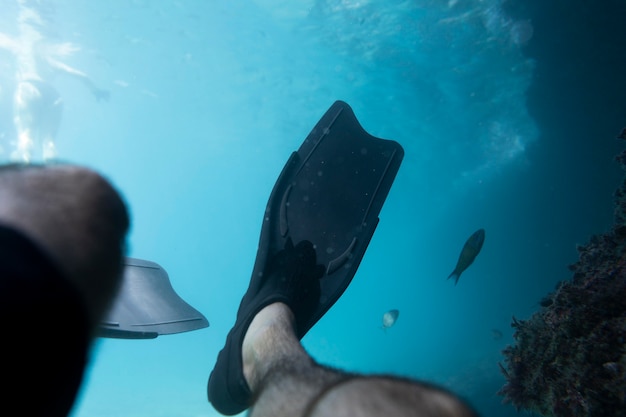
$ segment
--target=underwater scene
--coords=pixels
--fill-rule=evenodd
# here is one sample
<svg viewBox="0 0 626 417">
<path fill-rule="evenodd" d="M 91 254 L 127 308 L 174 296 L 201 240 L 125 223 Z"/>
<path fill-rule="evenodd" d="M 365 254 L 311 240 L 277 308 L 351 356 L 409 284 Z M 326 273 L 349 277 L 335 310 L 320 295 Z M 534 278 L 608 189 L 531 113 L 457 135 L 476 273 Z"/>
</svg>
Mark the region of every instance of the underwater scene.
<svg viewBox="0 0 626 417">
<path fill-rule="evenodd" d="M 482 416 L 623 416 L 626 403 L 626 153 L 626 2 L 619 0 L 164 0 L 0 0 L 0 160 L 26 163 L 62 160 L 94 168 L 111 180 L 126 199 L 132 218 L 127 256 L 155 262 L 165 269 L 176 293 L 207 318 L 209 327 L 142 340 L 97 338 L 71 417 L 209 417 L 222 415 L 207 401 L 207 382 L 251 278 L 267 201 L 283 166 L 328 109 L 339 99 L 349 105 L 368 134 L 400 143 L 405 155 L 379 216 L 380 221 L 349 287 L 301 341 L 316 362 L 351 372 L 395 375 L 429 382 L 459 395 Z"/>
</svg>

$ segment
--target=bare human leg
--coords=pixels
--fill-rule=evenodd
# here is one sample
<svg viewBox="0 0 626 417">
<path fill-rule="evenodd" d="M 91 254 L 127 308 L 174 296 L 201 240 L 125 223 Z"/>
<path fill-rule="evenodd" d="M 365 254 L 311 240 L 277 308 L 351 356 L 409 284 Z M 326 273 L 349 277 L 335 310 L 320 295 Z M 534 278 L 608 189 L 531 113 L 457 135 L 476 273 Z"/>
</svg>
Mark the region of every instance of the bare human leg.
<svg viewBox="0 0 626 417">
<path fill-rule="evenodd" d="M 3 377 L 12 382 L 3 388 L 3 403 L 10 408 L 19 408 L 23 415 L 67 417 L 82 381 L 96 327 L 112 300 L 120 281 L 125 241 L 129 220 L 125 205 L 118 193 L 103 177 L 88 169 L 67 165 L 42 166 L 28 165 L 2 165 L 0 172 L 0 316 L 7 318 L 3 324 L 4 339 L 1 350 L 4 358 Z"/>
<path fill-rule="evenodd" d="M 475 416 L 474 412 L 458 398 L 442 389 L 415 381 L 389 376 L 370 376 L 353 374 L 319 365 L 305 352 L 296 335 L 293 314 L 286 304 L 275 303 L 266 307 L 257 314 L 246 333 L 242 348 L 244 375 L 255 397 L 251 411 L 251 417 L 277 417 L 370 416 L 468 417 Z"/>
<path fill-rule="evenodd" d="M 121 279 L 122 261 L 129 221 L 125 204 L 121 197 L 106 179 L 89 169 L 68 165 L 37 166 L 31 165 L 10 165 L 0 167 L 0 225 L 9 226 L 22 232 L 34 241 L 51 256 L 70 282 L 78 289 L 88 310 L 90 326 L 94 329 L 112 301 Z"/>
</svg>

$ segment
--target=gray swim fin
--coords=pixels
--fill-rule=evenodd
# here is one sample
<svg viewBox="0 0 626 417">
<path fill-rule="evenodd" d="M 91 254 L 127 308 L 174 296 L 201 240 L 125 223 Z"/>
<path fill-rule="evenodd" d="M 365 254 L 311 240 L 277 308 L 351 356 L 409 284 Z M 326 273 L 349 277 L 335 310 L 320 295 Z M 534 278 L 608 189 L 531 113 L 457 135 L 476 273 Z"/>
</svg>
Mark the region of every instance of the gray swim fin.
<svg viewBox="0 0 626 417">
<path fill-rule="evenodd" d="M 99 326 L 98 336 L 103 337 L 129 339 L 144 339 L 155 338 L 160 335 L 177 333 L 190 331 L 208 327 L 209 323 L 202 314 L 183 300 L 174 290 L 170 282 L 167 272 L 159 265 L 153 262 L 131 258 L 126 258 L 123 280 L 119 293 L 107 317 Z"/>
</svg>

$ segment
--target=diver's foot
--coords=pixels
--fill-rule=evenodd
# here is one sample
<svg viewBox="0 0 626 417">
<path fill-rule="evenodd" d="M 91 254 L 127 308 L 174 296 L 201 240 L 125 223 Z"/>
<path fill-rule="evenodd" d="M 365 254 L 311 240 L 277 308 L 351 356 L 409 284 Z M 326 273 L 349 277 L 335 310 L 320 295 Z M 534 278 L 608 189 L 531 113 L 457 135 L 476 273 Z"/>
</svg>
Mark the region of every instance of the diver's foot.
<svg viewBox="0 0 626 417">
<path fill-rule="evenodd" d="M 284 358 L 285 352 L 300 354 L 304 352 L 299 343 L 300 336 L 297 332 L 298 327 L 307 330 L 298 324 L 308 322 L 316 311 L 320 298 L 320 279 L 324 273 L 324 267 L 316 263 L 316 253 L 311 242 L 303 241 L 294 246 L 289 238 L 284 248 L 270 260 L 263 274 L 253 277 L 249 287 L 241 302 L 236 322 L 227 337 L 225 347 L 220 351 L 214 368 L 209 378 L 208 389 L 209 400 L 218 411 L 226 415 L 238 414 L 252 405 L 253 395 L 270 366 L 275 365 L 275 358 Z M 295 353 L 292 344 L 300 348 Z"/>
<path fill-rule="evenodd" d="M 267 306 L 257 313 L 246 331 L 242 346 L 243 374 L 252 392 L 256 392 L 260 381 L 276 359 L 284 358 L 286 347 L 298 345 L 298 341 L 295 331 L 295 318 L 290 308 L 285 303 L 277 302 Z"/>
</svg>

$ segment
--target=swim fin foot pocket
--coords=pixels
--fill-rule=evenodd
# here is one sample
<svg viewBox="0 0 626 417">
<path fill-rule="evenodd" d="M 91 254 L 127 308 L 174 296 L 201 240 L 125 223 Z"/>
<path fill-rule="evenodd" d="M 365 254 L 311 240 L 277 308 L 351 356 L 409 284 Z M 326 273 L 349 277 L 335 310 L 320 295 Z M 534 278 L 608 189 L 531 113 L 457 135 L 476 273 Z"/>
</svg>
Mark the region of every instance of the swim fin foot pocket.
<svg viewBox="0 0 626 417">
<path fill-rule="evenodd" d="M 249 287 L 240 304 L 235 324 L 227 336 L 226 345 L 220 352 L 208 383 L 208 399 L 221 414 L 232 415 L 240 413 L 251 405 L 252 394 L 243 375 L 241 351 L 244 336 L 251 321 L 262 308 L 274 302 L 284 302 L 295 312 L 297 336 L 301 339 L 341 296 L 354 276 L 378 223 L 378 217 L 405 154 L 398 142 L 372 137 L 361 127 L 352 110 L 346 103 L 337 100 L 316 125 L 297 151 L 291 155 L 274 186 L 265 211 L 257 255 Z"/>
<path fill-rule="evenodd" d="M 298 323 L 298 319 L 308 317 L 318 308 L 321 294 L 320 279 L 325 273 L 323 265 L 316 264 L 316 253 L 311 242 L 307 241 L 300 242 L 294 247 L 293 243 L 289 238 L 283 250 L 279 252 L 269 263 L 269 268 L 266 274 L 268 281 L 274 281 L 267 284 L 277 294 L 283 294 L 286 303 L 294 313 L 296 320 L 296 328 L 303 327 L 305 323 Z"/>
</svg>

